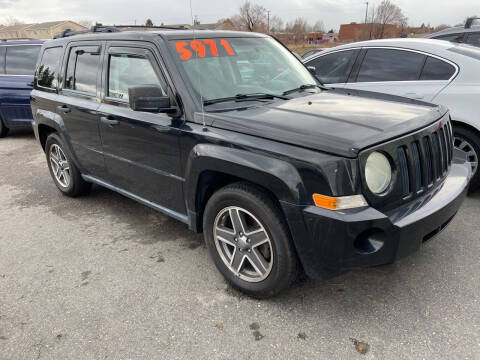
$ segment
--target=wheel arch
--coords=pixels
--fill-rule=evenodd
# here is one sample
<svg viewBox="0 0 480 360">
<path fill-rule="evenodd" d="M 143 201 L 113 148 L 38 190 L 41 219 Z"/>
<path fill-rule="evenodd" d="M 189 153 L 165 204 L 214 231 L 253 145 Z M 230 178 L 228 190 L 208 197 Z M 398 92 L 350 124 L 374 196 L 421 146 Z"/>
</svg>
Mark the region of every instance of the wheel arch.
<svg viewBox="0 0 480 360">
<path fill-rule="evenodd" d="M 203 210 L 209 198 L 219 189 L 229 184 L 242 181 L 247 182 L 261 189 L 271 196 L 277 202 L 283 201 L 296 204 L 301 203 L 305 196 L 305 192 L 301 178 L 294 166 L 287 162 L 279 159 L 248 151 L 207 144 L 200 144 L 195 147 L 190 154 L 187 164 L 186 172 L 185 193 L 186 205 L 192 230 L 202 231 Z"/>
</svg>

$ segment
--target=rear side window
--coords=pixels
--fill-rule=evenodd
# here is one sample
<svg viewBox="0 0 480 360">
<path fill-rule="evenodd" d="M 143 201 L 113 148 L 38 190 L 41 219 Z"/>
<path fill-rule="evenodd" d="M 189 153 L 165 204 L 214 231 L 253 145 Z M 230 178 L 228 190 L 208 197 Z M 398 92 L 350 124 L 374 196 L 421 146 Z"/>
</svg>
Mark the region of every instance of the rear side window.
<svg viewBox="0 0 480 360">
<path fill-rule="evenodd" d="M 455 72 L 455 67 L 441 60 L 432 57 L 428 57 L 426 61 L 421 75 L 420 80 L 446 80 L 450 79 Z"/>
<path fill-rule="evenodd" d="M 33 75 L 34 73 L 38 55 L 40 50 L 40 46 L 36 45 L 18 45 L 14 46 L 6 46 L 6 74 L 11 75 Z"/>
<path fill-rule="evenodd" d="M 341 51 L 322 56 L 307 63 L 307 66 L 314 66 L 315 68 L 316 75 L 322 82 L 327 84 L 340 83 L 346 83 L 356 57 L 357 51 L 353 50 L 349 50 L 347 51 Z"/>
<path fill-rule="evenodd" d="M 162 88 L 161 84 L 150 61 L 145 57 L 130 55 L 111 55 L 109 63 L 109 77 L 108 96 L 114 98 L 124 100 L 128 100 L 128 88 L 132 86 L 141 85 L 155 85 Z"/>
<path fill-rule="evenodd" d="M 480 47 L 480 32 L 476 33 L 472 33 L 468 34 L 467 38 L 466 43 L 475 46 Z"/>
<path fill-rule="evenodd" d="M 453 42 L 462 42 L 464 35 L 463 33 L 455 33 L 457 34 L 452 34 L 440 36 L 435 37 L 435 39 L 448 41 Z"/>
<path fill-rule="evenodd" d="M 42 87 L 56 89 L 57 85 L 57 77 L 59 69 L 60 62 L 63 54 L 63 47 L 55 47 L 53 48 L 48 48 L 43 52 L 42 56 L 38 70 L 37 81 L 37 85 Z"/>
<path fill-rule="evenodd" d="M 67 65 L 66 75 L 64 88 L 92 94 L 96 93 L 97 76 L 99 61 L 100 63 L 99 46 L 93 46 L 91 47 L 74 47 L 71 49 Z"/>
<path fill-rule="evenodd" d="M 425 60 L 425 55 L 414 52 L 390 49 L 369 49 L 363 61 L 357 78 L 357 82 L 374 82 L 397 81 L 405 81 L 418 80 L 421 70 Z"/>
</svg>

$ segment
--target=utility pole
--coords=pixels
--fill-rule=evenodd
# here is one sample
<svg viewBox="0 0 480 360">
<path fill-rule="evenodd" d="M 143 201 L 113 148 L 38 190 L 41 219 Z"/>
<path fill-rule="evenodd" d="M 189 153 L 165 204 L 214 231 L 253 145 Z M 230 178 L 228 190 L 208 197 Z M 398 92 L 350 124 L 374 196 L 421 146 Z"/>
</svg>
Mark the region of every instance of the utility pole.
<svg viewBox="0 0 480 360">
<path fill-rule="evenodd" d="M 368 1 L 364 4 L 366 4 L 365 21 L 365 25 L 367 23 L 368 13 L 368 8 L 369 4 Z"/>
<path fill-rule="evenodd" d="M 267 32 L 269 35 L 270 31 L 270 10 L 267 10 Z"/>
</svg>

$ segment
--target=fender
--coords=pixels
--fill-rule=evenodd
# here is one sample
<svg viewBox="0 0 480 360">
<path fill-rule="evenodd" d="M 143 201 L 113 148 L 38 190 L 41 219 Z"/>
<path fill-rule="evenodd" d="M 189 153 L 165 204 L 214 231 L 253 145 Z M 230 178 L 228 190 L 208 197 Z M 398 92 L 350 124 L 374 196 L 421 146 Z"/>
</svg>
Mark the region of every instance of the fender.
<svg viewBox="0 0 480 360">
<path fill-rule="evenodd" d="M 186 206 L 190 214 L 193 212 L 197 214 L 201 212 L 196 201 L 197 195 L 197 184 L 202 173 L 209 170 L 223 173 L 243 179 L 259 185 L 270 190 L 276 196 L 278 200 L 294 204 L 299 204 L 304 201 L 306 194 L 301 178 L 296 168 L 291 164 L 282 160 L 239 149 L 210 144 L 199 144 L 194 147 L 190 153 L 187 161 L 185 175 L 186 180 L 184 186 Z"/>
</svg>

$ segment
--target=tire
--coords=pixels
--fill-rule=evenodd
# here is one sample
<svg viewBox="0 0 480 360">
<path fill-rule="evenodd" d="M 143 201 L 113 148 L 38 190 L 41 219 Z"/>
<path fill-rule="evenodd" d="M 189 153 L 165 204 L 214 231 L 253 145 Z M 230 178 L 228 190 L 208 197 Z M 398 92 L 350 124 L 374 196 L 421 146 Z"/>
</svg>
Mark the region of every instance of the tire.
<svg viewBox="0 0 480 360">
<path fill-rule="evenodd" d="M 9 131 L 9 128 L 5 126 L 5 125 L 2 119 L 0 117 L 0 138 L 6 137 Z"/>
<path fill-rule="evenodd" d="M 66 196 L 75 197 L 88 194 L 91 188 L 91 183 L 84 181 L 79 170 L 71 159 L 66 151 L 66 147 L 62 139 L 56 133 L 52 133 L 47 138 L 45 146 L 45 151 L 49 170 L 53 180 L 58 189 Z"/>
<path fill-rule="evenodd" d="M 469 189 L 470 192 L 478 188 L 480 184 L 479 157 L 480 159 L 480 139 L 479 135 L 475 132 L 463 127 L 459 126 L 454 126 L 454 145 L 467 153 L 467 158 L 472 164 L 472 171 L 474 171 L 470 184 Z"/>
<path fill-rule="evenodd" d="M 284 216 L 275 201 L 264 191 L 247 183 L 240 182 L 225 187 L 213 194 L 206 206 L 203 219 L 203 225 L 205 241 L 209 252 L 217 268 L 232 286 L 250 296 L 257 298 L 267 298 L 275 295 L 291 286 L 297 279 L 301 271 L 299 263 Z M 238 229 L 244 229 L 244 234 L 239 233 Z M 244 224 L 235 226 L 239 221 Z M 243 262 L 237 260 L 243 256 Z M 234 214 L 240 214 L 239 218 Z"/>
</svg>

